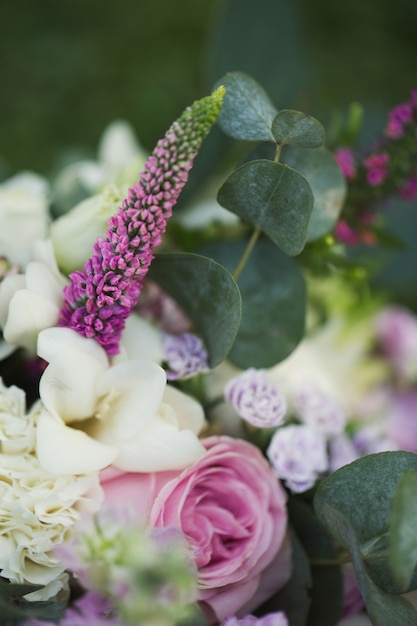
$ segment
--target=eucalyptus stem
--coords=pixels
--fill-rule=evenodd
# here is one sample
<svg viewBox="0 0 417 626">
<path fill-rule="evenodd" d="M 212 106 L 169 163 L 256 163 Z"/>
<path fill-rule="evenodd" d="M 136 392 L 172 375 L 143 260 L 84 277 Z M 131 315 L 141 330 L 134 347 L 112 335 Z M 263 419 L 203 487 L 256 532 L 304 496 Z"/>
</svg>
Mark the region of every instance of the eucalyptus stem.
<svg viewBox="0 0 417 626">
<path fill-rule="evenodd" d="M 283 145 L 278 143 L 277 144 L 276 151 L 274 161 L 276 163 L 278 163 L 280 159 L 280 156 Z"/>
<path fill-rule="evenodd" d="M 262 231 L 259 227 L 256 227 L 253 232 L 251 237 L 248 243 L 240 260 L 233 273 L 233 278 L 237 281 L 251 253 Z"/>
</svg>

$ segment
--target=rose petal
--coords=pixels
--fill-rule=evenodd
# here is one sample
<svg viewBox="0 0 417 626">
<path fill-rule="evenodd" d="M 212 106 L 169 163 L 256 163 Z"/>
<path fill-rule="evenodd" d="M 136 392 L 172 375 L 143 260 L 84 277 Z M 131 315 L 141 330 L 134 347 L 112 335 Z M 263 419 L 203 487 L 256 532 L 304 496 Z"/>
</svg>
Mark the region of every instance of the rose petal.
<svg viewBox="0 0 417 626">
<path fill-rule="evenodd" d="M 39 461 L 46 470 L 55 474 L 83 474 L 98 471 L 111 464 L 117 456 L 118 452 L 116 448 L 108 446 L 94 440 L 82 431 L 68 427 L 63 423 L 55 419 L 45 411 L 39 415 L 37 430 L 37 442 L 36 449 Z"/>
</svg>

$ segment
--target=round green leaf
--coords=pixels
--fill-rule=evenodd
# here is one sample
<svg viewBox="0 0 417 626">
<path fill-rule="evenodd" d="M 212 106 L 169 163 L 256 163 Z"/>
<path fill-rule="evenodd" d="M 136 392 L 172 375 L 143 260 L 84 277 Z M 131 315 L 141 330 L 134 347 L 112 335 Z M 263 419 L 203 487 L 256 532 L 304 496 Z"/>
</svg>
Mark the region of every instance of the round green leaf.
<svg viewBox="0 0 417 626">
<path fill-rule="evenodd" d="M 323 516 L 326 520 L 327 526 L 332 528 L 334 535 L 342 545 L 346 546 L 349 550 L 355 570 L 356 578 L 364 600 L 369 617 L 375 626 L 403 626 L 417 623 L 417 612 L 407 601 L 400 597 L 387 593 L 380 589 L 368 573 L 367 569 L 361 554 L 361 550 L 357 534 L 347 515 L 325 502 L 322 512 Z"/>
<path fill-rule="evenodd" d="M 209 363 L 212 368 L 225 359 L 235 339 L 239 327 L 241 314 L 241 298 L 238 286 L 233 278 L 225 268 L 211 259 L 195 254 L 157 254 L 152 263 L 149 273 L 149 277 L 160 285 L 169 295 L 175 299 L 188 315 L 203 338 L 209 354 Z"/>
<path fill-rule="evenodd" d="M 303 175 L 288 166 L 268 160 L 263 159 L 249 162 L 240 167 L 227 179 L 218 192 L 218 202 L 224 207 L 233 212 L 260 229 L 285 253 L 292 256 L 300 253 L 305 245 L 308 225 L 314 201 L 313 194 L 309 184 Z"/>
<path fill-rule="evenodd" d="M 319 148 L 311 150 L 307 150 L 296 147 L 287 147 L 283 152 L 281 160 L 303 174 L 311 186 L 314 198 L 314 204 L 308 227 L 307 240 L 311 241 L 317 239 L 331 230 L 335 224 L 343 207 L 346 195 L 346 182 L 331 152 L 325 148 Z"/>
<path fill-rule="evenodd" d="M 277 143 L 283 145 L 287 144 L 307 148 L 316 148 L 322 146 L 325 138 L 325 133 L 324 128 L 320 122 L 313 117 L 298 111 L 285 109 L 278 112 L 272 123 L 272 133 Z"/>
<path fill-rule="evenodd" d="M 252 141 L 274 141 L 271 129 L 272 122 L 277 112 L 265 90 L 250 76 L 242 72 L 232 72 L 227 74 L 217 81 L 216 86 L 223 85 L 227 88 L 221 112 L 217 122 L 224 133 L 236 139 Z"/>
<path fill-rule="evenodd" d="M 314 504 L 316 513 L 332 534 L 335 534 L 335 529 L 326 517 L 326 507 L 330 506 L 345 515 L 354 529 L 361 552 L 367 563 L 371 577 L 378 586 L 388 593 L 401 593 L 400 589 L 393 578 L 387 551 L 387 540 L 392 499 L 399 479 L 407 470 L 417 470 L 417 455 L 409 452 L 384 452 L 363 457 L 333 473 L 321 483 L 315 495 Z M 411 588 L 417 588 L 417 580 L 412 580 Z"/>
<path fill-rule="evenodd" d="M 391 520 L 389 540 L 389 551 L 390 561 L 394 577 L 400 588 L 405 591 L 409 586 L 414 571 L 417 563 L 417 470 L 411 470 L 402 475 L 398 482 L 392 504 Z"/>
<path fill-rule="evenodd" d="M 239 278 L 239 286 L 242 297 L 242 317 L 240 329 L 228 358 L 236 365 L 243 369 L 250 367 L 260 368 L 273 366 L 288 356 L 295 348 L 304 335 L 306 300 L 306 288 L 304 278 L 294 260 L 284 255 L 266 239 L 262 239 L 256 245 L 248 261 Z M 213 257 L 232 271 L 236 267 L 246 245 L 242 241 L 212 244 L 203 248 L 204 253 Z"/>
</svg>

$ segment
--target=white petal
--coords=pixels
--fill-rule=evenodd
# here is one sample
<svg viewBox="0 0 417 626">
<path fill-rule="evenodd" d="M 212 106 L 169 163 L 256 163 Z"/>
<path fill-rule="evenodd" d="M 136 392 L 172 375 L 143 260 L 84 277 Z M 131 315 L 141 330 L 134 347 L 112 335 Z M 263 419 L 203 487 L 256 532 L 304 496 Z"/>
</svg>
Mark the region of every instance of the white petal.
<svg viewBox="0 0 417 626">
<path fill-rule="evenodd" d="M 52 301 L 56 306 L 61 307 L 63 300 L 62 287 L 62 283 L 54 273 L 53 270 L 44 263 L 36 261 L 32 261 L 27 266 L 25 274 L 26 278 L 26 288 L 39 294 Z"/>
<path fill-rule="evenodd" d="M 114 464 L 118 468 L 131 472 L 153 472 L 182 469 L 191 465 L 205 454 L 206 450 L 191 430 L 179 430 L 174 424 L 159 417 L 154 417 L 136 437 L 119 445 L 119 455 Z"/>
<path fill-rule="evenodd" d="M 8 315 L 10 302 L 12 297 L 17 291 L 26 288 L 26 282 L 24 274 L 16 274 L 14 275 L 6 276 L 0 283 L 0 324 L 3 328 L 6 323 Z"/>
<path fill-rule="evenodd" d="M 121 339 L 121 347 L 129 359 L 148 359 L 159 364 L 164 360 L 164 354 L 162 344 L 162 337 L 160 332 L 153 324 L 136 314 L 133 314 L 127 318 L 125 327 Z"/>
<path fill-rule="evenodd" d="M 40 380 L 39 389 L 40 397 L 51 414 L 62 419 L 66 423 L 85 419 L 94 416 L 96 407 L 97 399 L 95 391 L 95 385 L 98 378 L 105 370 L 105 366 L 97 360 L 84 353 L 77 350 L 72 350 L 67 347 L 60 353 L 56 353 L 44 372 Z"/>
<path fill-rule="evenodd" d="M 179 426 L 182 429 L 189 429 L 196 434 L 199 434 L 205 425 L 205 420 L 203 408 L 196 400 L 175 388 L 170 385 L 166 385 L 162 402 L 168 404 L 174 411 L 178 420 Z"/>
<path fill-rule="evenodd" d="M 108 358 L 103 348 L 93 339 L 89 339 L 82 336 L 72 329 L 60 327 L 47 328 L 39 334 L 37 348 L 37 354 L 42 358 L 49 363 L 58 355 L 64 353 L 67 349 L 80 351 L 80 359 L 83 358 L 83 354 L 95 359 L 101 364 L 103 368 L 108 367 Z"/>
<path fill-rule="evenodd" d="M 165 371 L 152 361 L 138 360 L 131 360 L 111 367 L 101 375 L 97 382 L 96 388 L 97 396 L 103 399 L 103 413 L 97 416 L 102 418 L 96 425 L 94 436 L 106 441 L 125 440 L 135 435 L 151 419 L 158 409 L 161 401 L 166 383 Z"/>
<path fill-rule="evenodd" d="M 55 474 L 83 474 L 98 471 L 111 464 L 117 456 L 117 449 L 100 443 L 92 439 L 84 432 L 67 426 L 54 418 L 45 411 L 39 417 L 37 431 L 37 455 L 42 466 L 48 471 Z"/>
<path fill-rule="evenodd" d="M 4 337 L 7 342 L 21 346 L 35 352 L 37 339 L 39 332 L 44 329 L 56 325 L 59 314 L 59 309 L 54 303 L 40 295 L 26 289 L 16 291 L 10 302 L 8 317 L 3 330 Z"/>
</svg>

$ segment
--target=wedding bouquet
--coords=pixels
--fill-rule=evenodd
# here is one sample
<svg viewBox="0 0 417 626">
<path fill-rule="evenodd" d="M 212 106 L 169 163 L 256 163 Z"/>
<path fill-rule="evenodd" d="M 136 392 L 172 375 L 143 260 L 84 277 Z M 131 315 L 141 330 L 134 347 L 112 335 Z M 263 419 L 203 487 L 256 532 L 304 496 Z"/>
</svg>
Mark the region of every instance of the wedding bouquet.
<svg viewBox="0 0 417 626">
<path fill-rule="evenodd" d="M 408 201 L 417 197 L 417 93 L 391 112 L 383 138 L 368 154 L 353 150 L 354 126 L 350 117 L 336 145 L 326 147 L 323 124 L 301 111 L 277 110 L 263 88 L 247 74 L 236 72 L 221 77 L 212 94 L 189 106 L 147 156 L 124 123 L 115 123 L 103 136 L 98 160 L 69 165 L 51 182 L 26 171 L 0 185 L 0 358 L 0 613 L 3 625 L 171 626 L 175 625 L 270 626 L 377 624 L 391 626 L 417 623 L 411 592 L 416 589 L 417 393 L 417 318 L 412 310 L 388 301 L 368 285 L 369 269 L 348 252 L 354 244 L 372 246 L 389 238 L 377 210 L 381 202 L 397 195 Z M 216 122 L 226 138 L 217 176 L 187 192 L 189 172 L 206 136 Z"/>
</svg>

